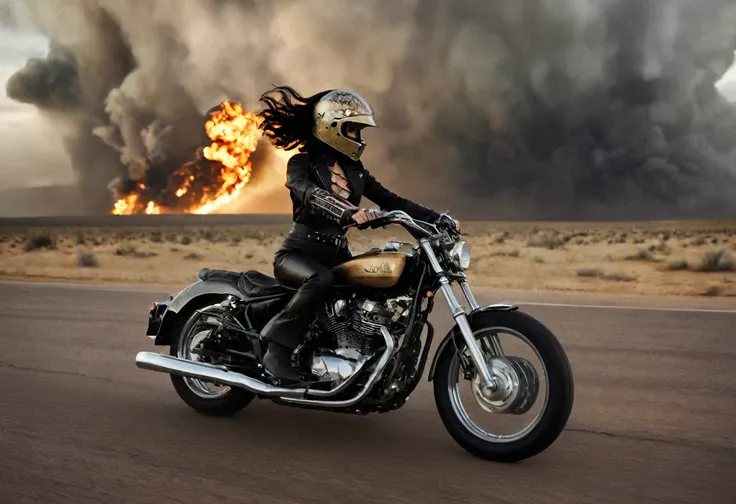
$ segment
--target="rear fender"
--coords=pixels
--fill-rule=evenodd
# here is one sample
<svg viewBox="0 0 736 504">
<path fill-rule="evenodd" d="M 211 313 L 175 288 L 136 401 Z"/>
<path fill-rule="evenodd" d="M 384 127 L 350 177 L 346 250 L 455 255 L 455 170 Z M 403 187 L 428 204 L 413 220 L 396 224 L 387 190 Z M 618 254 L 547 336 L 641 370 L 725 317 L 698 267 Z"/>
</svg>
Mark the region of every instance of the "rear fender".
<svg viewBox="0 0 736 504">
<path fill-rule="evenodd" d="M 436 367 L 439 357 L 447 345 L 452 343 L 454 337 L 458 338 L 458 344 L 463 343 L 463 337 L 456 323 L 441 342 L 436 351 L 431 365 L 428 377 L 428 381 L 432 381 L 434 377 Z M 509 312 L 518 310 L 518 306 L 506 304 L 492 304 L 473 310 L 467 314 L 468 323 L 472 329 L 474 326 L 473 320 L 479 313 L 490 312 Z"/>
<path fill-rule="evenodd" d="M 149 319 L 149 328 L 147 333 L 150 337 L 155 334 L 154 345 L 170 345 L 175 331 L 196 309 L 229 296 L 244 299 L 243 294 L 230 284 L 222 282 L 209 282 L 197 281 L 184 289 L 168 302 L 158 303 L 160 305 L 167 304 L 164 312 L 158 321 L 156 315 L 162 308 L 152 309 Z"/>
<path fill-rule="evenodd" d="M 171 300 L 167 301 L 163 301 L 153 302 L 149 314 L 148 325 L 146 335 L 154 341 L 158 333 L 165 313 L 171 301 Z"/>
</svg>

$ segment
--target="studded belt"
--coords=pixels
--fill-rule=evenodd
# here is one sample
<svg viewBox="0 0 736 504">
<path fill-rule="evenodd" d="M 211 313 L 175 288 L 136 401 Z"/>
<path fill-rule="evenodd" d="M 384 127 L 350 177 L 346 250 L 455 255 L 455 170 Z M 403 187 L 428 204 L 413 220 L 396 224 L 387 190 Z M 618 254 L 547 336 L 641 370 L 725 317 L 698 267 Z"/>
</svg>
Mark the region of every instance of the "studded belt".
<svg viewBox="0 0 736 504">
<path fill-rule="evenodd" d="M 331 246 L 338 248 L 342 248 L 347 247 L 348 242 L 347 237 L 341 234 L 323 233 L 303 224 L 295 223 L 292 228 L 289 234 L 292 236 Z"/>
</svg>

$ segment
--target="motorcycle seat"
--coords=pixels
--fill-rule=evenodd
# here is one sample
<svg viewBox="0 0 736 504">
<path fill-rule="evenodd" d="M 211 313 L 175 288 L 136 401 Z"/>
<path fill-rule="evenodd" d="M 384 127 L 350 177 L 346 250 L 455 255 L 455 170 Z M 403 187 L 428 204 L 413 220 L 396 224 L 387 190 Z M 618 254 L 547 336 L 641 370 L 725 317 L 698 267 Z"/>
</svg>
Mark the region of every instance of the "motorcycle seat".
<svg viewBox="0 0 736 504">
<path fill-rule="evenodd" d="M 293 292 L 291 288 L 284 286 L 274 278 L 256 270 L 252 270 L 241 272 L 205 268 L 199 272 L 198 277 L 205 282 L 223 282 L 232 285 L 245 295 L 246 298 L 254 298 L 273 297 L 282 295 Z"/>
</svg>

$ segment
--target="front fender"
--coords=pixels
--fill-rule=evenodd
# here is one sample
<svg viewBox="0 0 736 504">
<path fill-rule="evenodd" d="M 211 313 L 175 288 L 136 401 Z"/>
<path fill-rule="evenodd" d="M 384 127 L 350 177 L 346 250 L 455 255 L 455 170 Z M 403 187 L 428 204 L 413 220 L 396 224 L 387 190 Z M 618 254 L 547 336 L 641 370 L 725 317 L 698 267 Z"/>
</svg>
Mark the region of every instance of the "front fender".
<svg viewBox="0 0 736 504">
<path fill-rule="evenodd" d="M 209 302 L 211 300 L 221 298 L 230 295 L 242 299 L 244 298 L 243 294 L 233 286 L 227 283 L 221 282 L 205 282 L 200 280 L 190 285 L 181 291 L 170 301 L 159 326 L 154 342 L 155 345 L 170 345 L 172 338 L 172 332 L 176 327 L 177 322 L 180 320 L 180 316 L 188 316 L 191 310 L 189 308 L 193 302 L 200 304 L 198 300 Z"/>
<path fill-rule="evenodd" d="M 430 382 L 434 379 L 435 370 L 439 357 L 446 346 L 452 342 L 453 336 L 462 339 L 462 335 L 456 323 L 440 343 L 436 351 L 429 371 L 428 380 Z M 499 311 L 508 312 L 518 310 L 518 306 L 506 304 L 491 304 L 471 311 L 466 315 L 471 328 L 473 327 L 473 319 L 477 315 L 484 312 Z"/>
</svg>

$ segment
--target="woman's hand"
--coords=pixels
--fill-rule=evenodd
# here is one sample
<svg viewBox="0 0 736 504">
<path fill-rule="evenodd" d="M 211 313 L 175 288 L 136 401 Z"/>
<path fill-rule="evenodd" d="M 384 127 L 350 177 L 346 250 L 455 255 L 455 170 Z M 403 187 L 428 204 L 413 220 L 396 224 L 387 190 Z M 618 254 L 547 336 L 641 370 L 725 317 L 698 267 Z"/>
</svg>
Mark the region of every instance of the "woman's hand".
<svg viewBox="0 0 736 504">
<path fill-rule="evenodd" d="M 358 224 L 363 224 L 375 219 L 380 211 L 373 209 L 361 209 L 352 216 L 352 220 Z"/>
<path fill-rule="evenodd" d="M 454 229 L 458 233 L 460 233 L 460 222 L 452 218 L 447 214 L 442 213 L 440 217 L 435 223 L 441 230 L 442 228 L 449 229 Z"/>
</svg>

